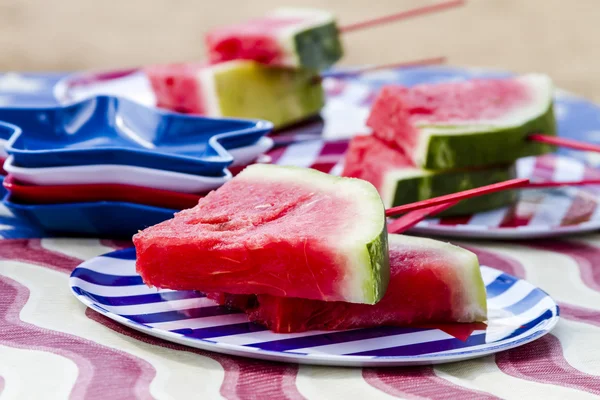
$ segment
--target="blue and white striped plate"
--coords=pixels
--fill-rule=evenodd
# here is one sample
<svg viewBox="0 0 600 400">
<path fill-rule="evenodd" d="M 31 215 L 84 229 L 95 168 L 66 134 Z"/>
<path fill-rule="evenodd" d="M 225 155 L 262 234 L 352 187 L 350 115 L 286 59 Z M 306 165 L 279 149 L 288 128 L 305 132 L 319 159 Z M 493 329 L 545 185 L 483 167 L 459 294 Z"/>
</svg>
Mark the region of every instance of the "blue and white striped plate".
<svg viewBox="0 0 600 400">
<path fill-rule="evenodd" d="M 487 288 L 489 320 L 487 330 L 474 330 L 466 340 L 460 340 L 439 329 L 384 327 L 331 332 L 312 331 L 294 334 L 276 334 L 259 325 L 248 322 L 246 315 L 218 306 L 199 292 L 189 291 L 155 290 L 147 287 L 135 270 L 135 248 L 129 248 L 104 255 L 85 262 L 75 269 L 70 278 L 70 288 L 77 298 L 92 309 L 116 321 L 141 332 L 170 341 L 197 348 L 228 354 L 268 360 L 313 364 L 348 366 L 400 366 L 451 362 L 484 356 L 528 343 L 548 333 L 559 320 L 559 308 L 553 299 L 543 291 L 529 283 L 489 267 L 481 267 Z"/>
</svg>

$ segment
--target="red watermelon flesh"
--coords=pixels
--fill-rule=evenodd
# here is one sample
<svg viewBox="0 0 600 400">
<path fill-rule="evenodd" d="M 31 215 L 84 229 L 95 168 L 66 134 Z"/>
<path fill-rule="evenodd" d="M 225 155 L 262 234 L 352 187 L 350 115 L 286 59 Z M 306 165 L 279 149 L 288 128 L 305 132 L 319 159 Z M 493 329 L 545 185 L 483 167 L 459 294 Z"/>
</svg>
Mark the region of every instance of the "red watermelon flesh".
<svg viewBox="0 0 600 400">
<path fill-rule="evenodd" d="M 225 27 L 213 30 L 206 35 L 206 43 L 209 53 L 209 60 L 214 63 L 240 59 L 253 60 L 264 64 L 279 65 L 284 63 L 285 52 L 276 36 L 286 29 L 303 22 L 303 18 L 287 16 L 289 17 L 267 17 L 251 20 L 238 25 Z"/>
<path fill-rule="evenodd" d="M 389 275 L 387 252 L 387 238 L 383 205 L 375 188 L 365 181 L 331 176 L 311 169 L 257 164 L 248 167 L 225 185 L 203 198 L 196 207 L 177 213 L 174 218 L 140 232 L 133 237 L 137 255 L 137 269 L 146 284 L 162 288 L 243 294 L 267 294 L 333 301 L 337 300 L 373 304 L 383 296 Z"/>
<path fill-rule="evenodd" d="M 258 295 L 256 299 L 227 295 L 220 297 L 220 303 L 244 310 L 252 321 L 259 323 L 278 333 L 289 333 L 313 330 L 334 330 L 364 328 L 388 325 L 399 326 L 457 322 L 465 323 L 487 320 L 486 293 L 476 255 L 462 248 L 429 239 L 389 234 L 389 250 L 391 275 L 387 292 L 381 301 L 375 305 L 355 304 L 344 302 L 329 302 L 263 295 Z"/>
<path fill-rule="evenodd" d="M 555 135 L 555 123 L 552 111 L 552 82 L 547 76 L 534 74 L 505 79 L 476 79 L 467 81 L 420 85 L 409 88 L 391 85 L 383 87 L 374 102 L 367 123 L 374 131 L 374 135 L 391 145 L 401 149 L 413 159 L 416 165 L 429 169 L 446 169 L 509 163 L 521 157 L 546 153 L 552 148 L 525 141 L 529 133 L 542 132 Z"/>
<path fill-rule="evenodd" d="M 391 147 L 383 141 L 374 136 L 354 136 L 350 142 L 345 156 L 344 165 L 342 176 L 363 179 L 369 181 L 379 190 L 382 189 L 383 179 L 387 171 L 391 168 L 399 169 L 402 168 L 415 168 L 413 161 L 400 150 Z"/>
<path fill-rule="evenodd" d="M 197 77 L 198 72 L 203 66 L 203 64 L 195 63 L 183 63 L 181 64 L 157 65 L 145 68 L 145 72 L 149 80 L 155 95 L 158 107 L 184 113 L 201 114 L 205 114 L 205 106 L 203 103 L 203 96 L 201 95 Z"/>
<path fill-rule="evenodd" d="M 527 86 L 515 79 L 478 79 L 469 81 L 419 85 L 409 88 L 392 85 L 383 87 L 374 102 L 367 124 L 375 130 L 375 135 L 389 143 L 394 143 L 409 152 L 414 150 L 417 145 L 418 130 L 414 126 L 421 125 L 463 125 L 495 120 L 504 116 L 511 111 L 526 105 L 532 98 L 531 92 Z"/>
</svg>

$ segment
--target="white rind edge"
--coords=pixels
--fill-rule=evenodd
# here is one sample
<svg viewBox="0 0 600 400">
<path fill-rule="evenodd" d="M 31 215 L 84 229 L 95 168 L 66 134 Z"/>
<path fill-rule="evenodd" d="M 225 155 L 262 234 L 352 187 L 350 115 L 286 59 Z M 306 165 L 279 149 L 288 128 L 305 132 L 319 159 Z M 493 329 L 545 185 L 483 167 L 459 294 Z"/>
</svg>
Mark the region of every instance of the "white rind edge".
<svg viewBox="0 0 600 400">
<path fill-rule="evenodd" d="M 406 167 L 408 168 L 389 170 L 384 176 L 382 180 L 380 191 L 381 196 L 386 208 L 392 207 L 398 185 L 401 180 L 417 178 L 433 175 L 433 172 L 427 170 L 411 167 Z"/>
<path fill-rule="evenodd" d="M 216 70 L 229 67 L 228 63 L 224 63 L 223 66 L 214 67 L 214 66 L 201 67 L 196 75 L 198 95 L 202 99 L 202 103 L 204 106 L 204 114 L 213 117 L 222 117 L 222 112 L 220 108 L 219 95 L 216 90 L 215 78 Z"/>
<path fill-rule="evenodd" d="M 255 164 L 248 167 L 236 176 L 236 180 L 249 180 L 263 182 L 290 182 L 301 185 L 305 184 L 311 189 L 317 190 L 323 193 L 330 193 L 336 197 L 354 201 L 356 205 L 353 216 L 353 220 L 370 221 L 374 223 L 354 225 L 354 230 L 337 236 L 335 242 L 330 244 L 347 256 L 347 266 L 352 273 L 346 277 L 344 284 L 340 285 L 344 300 L 349 302 L 364 303 L 370 301 L 366 296 L 364 290 L 364 283 L 372 280 L 372 270 L 370 257 L 366 245 L 378 237 L 385 228 L 385 210 L 383 204 L 375 187 L 366 181 L 358 179 L 337 177 L 314 170 L 298 167 L 286 167 L 271 165 Z M 369 207 L 365 207 L 365 202 L 373 203 Z"/>
</svg>

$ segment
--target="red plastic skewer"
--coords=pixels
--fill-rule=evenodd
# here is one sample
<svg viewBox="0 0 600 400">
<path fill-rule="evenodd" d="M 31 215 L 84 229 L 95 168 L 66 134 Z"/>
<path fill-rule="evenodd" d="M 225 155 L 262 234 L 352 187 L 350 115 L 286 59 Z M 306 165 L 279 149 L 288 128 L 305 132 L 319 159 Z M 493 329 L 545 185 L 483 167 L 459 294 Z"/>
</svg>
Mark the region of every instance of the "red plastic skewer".
<svg viewBox="0 0 600 400">
<path fill-rule="evenodd" d="M 513 188 L 517 188 L 525 186 L 529 183 L 529 179 L 523 178 L 518 179 L 514 179 L 494 184 L 450 194 L 396 207 L 390 208 L 386 210 L 386 216 L 389 217 L 415 210 L 426 208 L 450 202 L 458 201 L 495 192 Z"/>
<path fill-rule="evenodd" d="M 348 71 L 341 71 L 321 74 L 321 77 L 339 78 L 358 75 L 369 72 L 377 71 L 381 70 L 402 68 L 432 65 L 438 65 L 446 63 L 447 58 L 443 56 L 435 57 L 402 62 L 385 64 L 368 66 Z"/>
<path fill-rule="evenodd" d="M 355 23 L 340 27 L 338 31 L 345 33 L 364 29 L 388 23 L 407 19 L 435 12 L 443 11 L 452 8 L 464 5 L 467 1 L 463 0 L 451 0 L 453 1 L 448 1 L 404 11 L 390 15 L 379 17 L 369 20 Z"/>
<path fill-rule="evenodd" d="M 388 232 L 398 234 L 406 231 L 418 224 L 422 220 L 430 216 L 436 215 L 457 204 L 460 201 L 453 201 L 434 206 L 412 211 L 392 221 L 388 226 Z"/>
<path fill-rule="evenodd" d="M 597 145 L 580 141 L 560 137 L 541 134 L 532 134 L 528 136 L 528 140 L 554 145 L 556 146 L 569 148 L 579 150 L 595 152 L 600 152 L 600 145 Z"/>
<path fill-rule="evenodd" d="M 596 185 L 600 185 L 600 179 L 584 179 L 586 180 L 574 181 L 549 181 L 531 182 L 522 188 L 525 189 L 531 189 L 548 188 L 568 186 L 577 186 Z"/>
</svg>

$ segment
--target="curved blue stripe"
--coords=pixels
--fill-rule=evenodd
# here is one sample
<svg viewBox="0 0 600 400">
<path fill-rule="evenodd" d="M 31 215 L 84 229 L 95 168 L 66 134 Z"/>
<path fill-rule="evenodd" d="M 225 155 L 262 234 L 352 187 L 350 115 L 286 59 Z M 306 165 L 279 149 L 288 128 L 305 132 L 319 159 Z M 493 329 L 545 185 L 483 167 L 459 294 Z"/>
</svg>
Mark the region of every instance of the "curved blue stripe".
<svg viewBox="0 0 600 400">
<path fill-rule="evenodd" d="M 234 335 L 238 335 L 248 333 L 266 331 L 267 328 L 258 324 L 250 322 L 243 323 L 233 324 L 228 325 L 216 326 L 207 328 L 191 329 L 187 328 L 174 330 L 172 332 L 181 334 L 187 337 L 197 339 L 202 339 Z"/>
<path fill-rule="evenodd" d="M 85 268 L 79 267 L 72 272 L 71 277 L 75 277 L 90 283 L 103 286 L 109 286 L 113 287 L 117 286 L 121 287 L 126 286 L 132 286 L 145 285 L 140 275 L 126 276 L 121 276 L 105 274 Z"/>
<path fill-rule="evenodd" d="M 220 306 L 210 306 L 208 307 L 202 307 L 189 309 L 169 311 L 156 313 L 135 315 L 121 315 L 122 317 L 144 324 L 176 321 L 195 318 L 200 318 L 240 313 L 239 312 Z"/>
<path fill-rule="evenodd" d="M 381 357 L 415 356 L 424 354 L 435 353 L 469 347 L 485 344 L 485 333 L 471 335 L 466 341 L 454 338 L 445 339 L 437 341 L 431 341 L 394 347 L 390 347 L 360 352 L 344 354 L 347 355 L 374 356 Z"/>
<path fill-rule="evenodd" d="M 95 294 L 76 286 L 71 289 L 78 294 L 87 297 L 100 304 L 111 306 L 125 306 L 147 304 L 177 300 L 206 297 L 202 293 L 191 291 L 179 291 L 159 293 L 152 293 L 140 295 L 126 296 L 103 296 Z"/>
<path fill-rule="evenodd" d="M 136 256 L 135 247 L 128 247 L 130 248 L 123 249 L 106 254 L 102 255 L 102 257 L 121 259 L 130 260 L 136 260 Z"/>
<path fill-rule="evenodd" d="M 258 343 L 247 345 L 250 347 L 255 347 L 263 350 L 278 351 L 286 351 L 296 349 L 326 345 L 342 343 L 346 342 L 363 340 L 380 337 L 418 332 L 430 330 L 425 328 L 391 327 L 378 327 L 321 334 L 316 334 L 313 336 L 309 336 L 271 341 L 267 342 Z"/>
<path fill-rule="evenodd" d="M 546 320 L 553 318 L 555 316 L 551 310 L 546 310 L 545 312 L 533 320 L 524 324 L 514 331 L 509 335 L 500 340 L 506 340 L 511 338 L 516 337 L 530 330 L 539 324 Z M 558 307 L 557 309 L 557 316 L 558 314 Z"/>
<path fill-rule="evenodd" d="M 532 308 L 543 299 L 548 296 L 546 293 L 541 290 L 537 289 L 533 289 L 530 293 L 518 302 L 508 307 L 505 307 L 504 310 L 508 311 L 516 315 L 520 314 Z"/>
<path fill-rule="evenodd" d="M 490 299 L 495 297 L 503 293 L 512 287 L 519 279 L 509 275 L 505 274 L 500 274 L 496 279 L 486 286 L 487 298 Z"/>
</svg>

